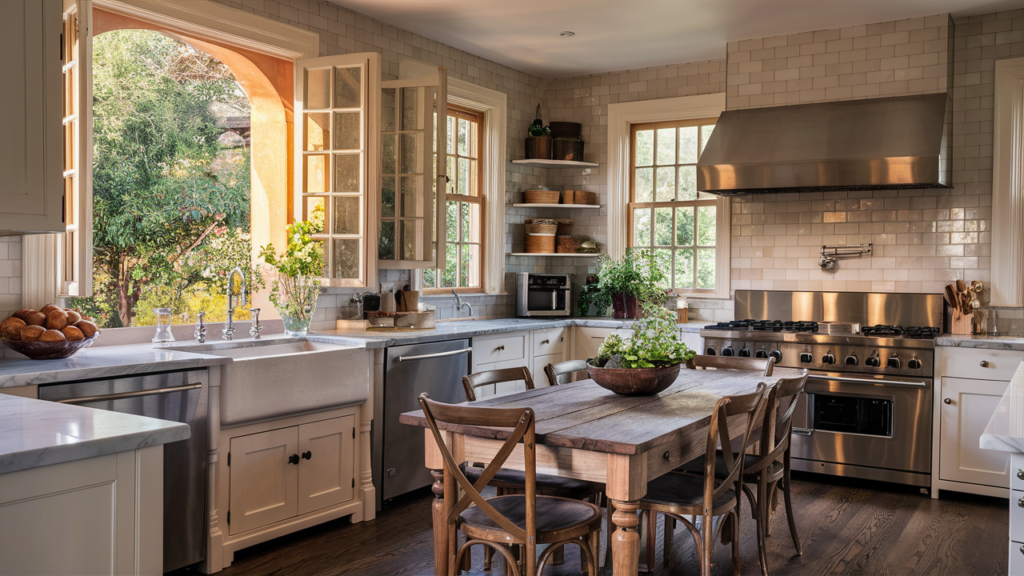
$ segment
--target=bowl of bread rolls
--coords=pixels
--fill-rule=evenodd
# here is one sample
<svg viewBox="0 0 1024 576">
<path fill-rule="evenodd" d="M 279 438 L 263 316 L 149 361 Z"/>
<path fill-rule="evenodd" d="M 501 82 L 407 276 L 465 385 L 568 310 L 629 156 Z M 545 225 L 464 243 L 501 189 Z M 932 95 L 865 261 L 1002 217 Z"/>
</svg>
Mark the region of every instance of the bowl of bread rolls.
<svg viewBox="0 0 1024 576">
<path fill-rule="evenodd" d="M 7 347 L 32 359 L 43 360 L 68 358 L 81 349 L 90 346 L 98 336 L 99 330 L 94 322 L 77 311 L 50 304 L 38 310 L 23 309 L 16 312 L 0 324 L 0 339 Z"/>
</svg>

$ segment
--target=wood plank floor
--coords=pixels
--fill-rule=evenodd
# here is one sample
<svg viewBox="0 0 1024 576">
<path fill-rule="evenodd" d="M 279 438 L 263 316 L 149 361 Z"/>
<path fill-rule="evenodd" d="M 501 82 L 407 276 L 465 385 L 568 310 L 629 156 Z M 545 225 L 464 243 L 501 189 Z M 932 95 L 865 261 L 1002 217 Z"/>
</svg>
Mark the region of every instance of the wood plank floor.
<svg viewBox="0 0 1024 576">
<path fill-rule="evenodd" d="M 944 492 L 942 500 L 932 500 L 914 488 L 813 475 L 794 477 L 794 508 L 804 554 L 796 557 L 781 503 L 775 515 L 767 548 L 771 575 L 862 574 L 980 574 L 1007 574 L 1008 501 Z M 431 496 L 426 491 L 413 494 L 384 511 L 376 520 L 353 525 L 341 519 L 238 552 L 232 565 L 220 575 L 433 575 L 430 509 Z M 655 574 L 698 574 L 692 539 L 681 526 L 674 537 L 670 568 L 662 567 L 662 545 L 660 533 Z M 742 574 L 759 574 L 754 527 L 745 502 L 741 536 Z M 579 552 L 574 546 L 567 551 L 565 564 L 549 567 L 544 574 L 579 574 Z M 729 548 L 720 543 L 716 544 L 714 576 L 733 574 Z M 474 555 L 474 574 L 484 574 L 479 546 Z M 496 559 L 493 574 L 501 574 L 500 560 Z"/>
</svg>

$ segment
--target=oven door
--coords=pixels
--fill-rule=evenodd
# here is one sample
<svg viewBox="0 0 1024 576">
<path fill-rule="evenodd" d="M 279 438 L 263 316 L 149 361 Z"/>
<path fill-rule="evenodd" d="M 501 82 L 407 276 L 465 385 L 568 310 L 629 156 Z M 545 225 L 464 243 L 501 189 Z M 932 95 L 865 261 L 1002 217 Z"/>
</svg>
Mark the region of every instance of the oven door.
<svg viewBox="0 0 1024 576">
<path fill-rule="evenodd" d="M 801 396 L 793 421 L 792 458 L 807 461 L 800 465 L 794 461 L 794 468 L 844 474 L 843 467 L 853 466 L 925 474 L 930 474 L 932 418 L 932 379 L 926 378 L 812 372 L 808 378 L 805 395 Z M 856 476 L 873 476 L 862 472 Z M 812 461 L 817 466 L 807 466 Z M 886 474 L 878 474 L 881 480 Z"/>
</svg>

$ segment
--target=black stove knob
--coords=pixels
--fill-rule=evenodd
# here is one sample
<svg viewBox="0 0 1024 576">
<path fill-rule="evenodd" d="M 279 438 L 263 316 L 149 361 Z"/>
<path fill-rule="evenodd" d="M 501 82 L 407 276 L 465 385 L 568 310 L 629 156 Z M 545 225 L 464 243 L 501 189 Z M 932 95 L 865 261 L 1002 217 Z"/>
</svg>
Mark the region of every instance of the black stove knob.
<svg viewBox="0 0 1024 576">
<path fill-rule="evenodd" d="M 897 370 L 901 368 L 901 361 L 899 357 L 894 354 L 889 357 L 887 361 L 887 367 L 893 369 L 897 369 Z"/>
<path fill-rule="evenodd" d="M 751 354 L 750 355 L 750 351 L 748 348 L 744 348 L 739 350 L 738 356 L 741 357 L 749 358 Z"/>
<path fill-rule="evenodd" d="M 836 359 L 834 355 L 830 352 L 822 356 L 822 364 L 831 365 L 836 363 Z"/>
<path fill-rule="evenodd" d="M 768 358 L 768 353 L 766 350 L 762 349 L 760 350 L 759 350 L 755 353 L 755 357 L 758 358 L 763 359 Z"/>
<path fill-rule="evenodd" d="M 811 353 L 806 353 L 806 352 L 800 354 L 800 362 L 803 363 L 812 363 L 813 361 L 813 357 Z"/>
<path fill-rule="evenodd" d="M 730 347 L 724 347 L 721 351 L 721 355 L 725 357 L 730 357 L 734 356 L 734 352 L 732 348 Z"/>
<path fill-rule="evenodd" d="M 877 368 L 880 367 L 880 358 L 876 355 L 872 355 L 865 359 L 864 364 L 869 367 Z"/>
<path fill-rule="evenodd" d="M 716 352 L 714 348 L 712 347 L 707 347 L 705 353 L 705 355 L 711 356 L 715 356 Z"/>
<path fill-rule="evenodd" d="M 907 365 L 908 369 L 913 370 L 920 370 L 922 366 L 921 360 L 915 357 L 908 361 Z"/>
<path fill-rule="evenodd" d="M 845 359 L 845 365 L 856 366 L 860 362 L 856 354 L 849 354 Z"/>
<path fill-rule="evenodd" d="M 782 360 L 782 353 L 780 350 L 776 349 L 776 350 L 771 351 L 769 355 L 770 357 L 775 359 L 776 364 L 780 363 Z"/>
</svg>

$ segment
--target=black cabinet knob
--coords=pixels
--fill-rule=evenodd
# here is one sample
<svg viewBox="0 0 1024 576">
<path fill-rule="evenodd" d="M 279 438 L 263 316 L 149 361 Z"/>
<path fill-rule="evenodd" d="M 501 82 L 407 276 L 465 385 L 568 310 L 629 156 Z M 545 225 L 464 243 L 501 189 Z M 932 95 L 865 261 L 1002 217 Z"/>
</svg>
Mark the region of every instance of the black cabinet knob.
<svg viewBox="0 0 1024 576">
<path fill-rule="evenodd" d="M 309 460 L 311 459 L 311 451 L 306 451 L 304 452 L 303 452 L 301 457 L 304 459 Z"/>
<path fill-rule="evenodd" d="M 291 454 L 288 459 L 288 463 L 296 465 L 298 464 L 300 459 L 298 454 Z"/>
</svg>

